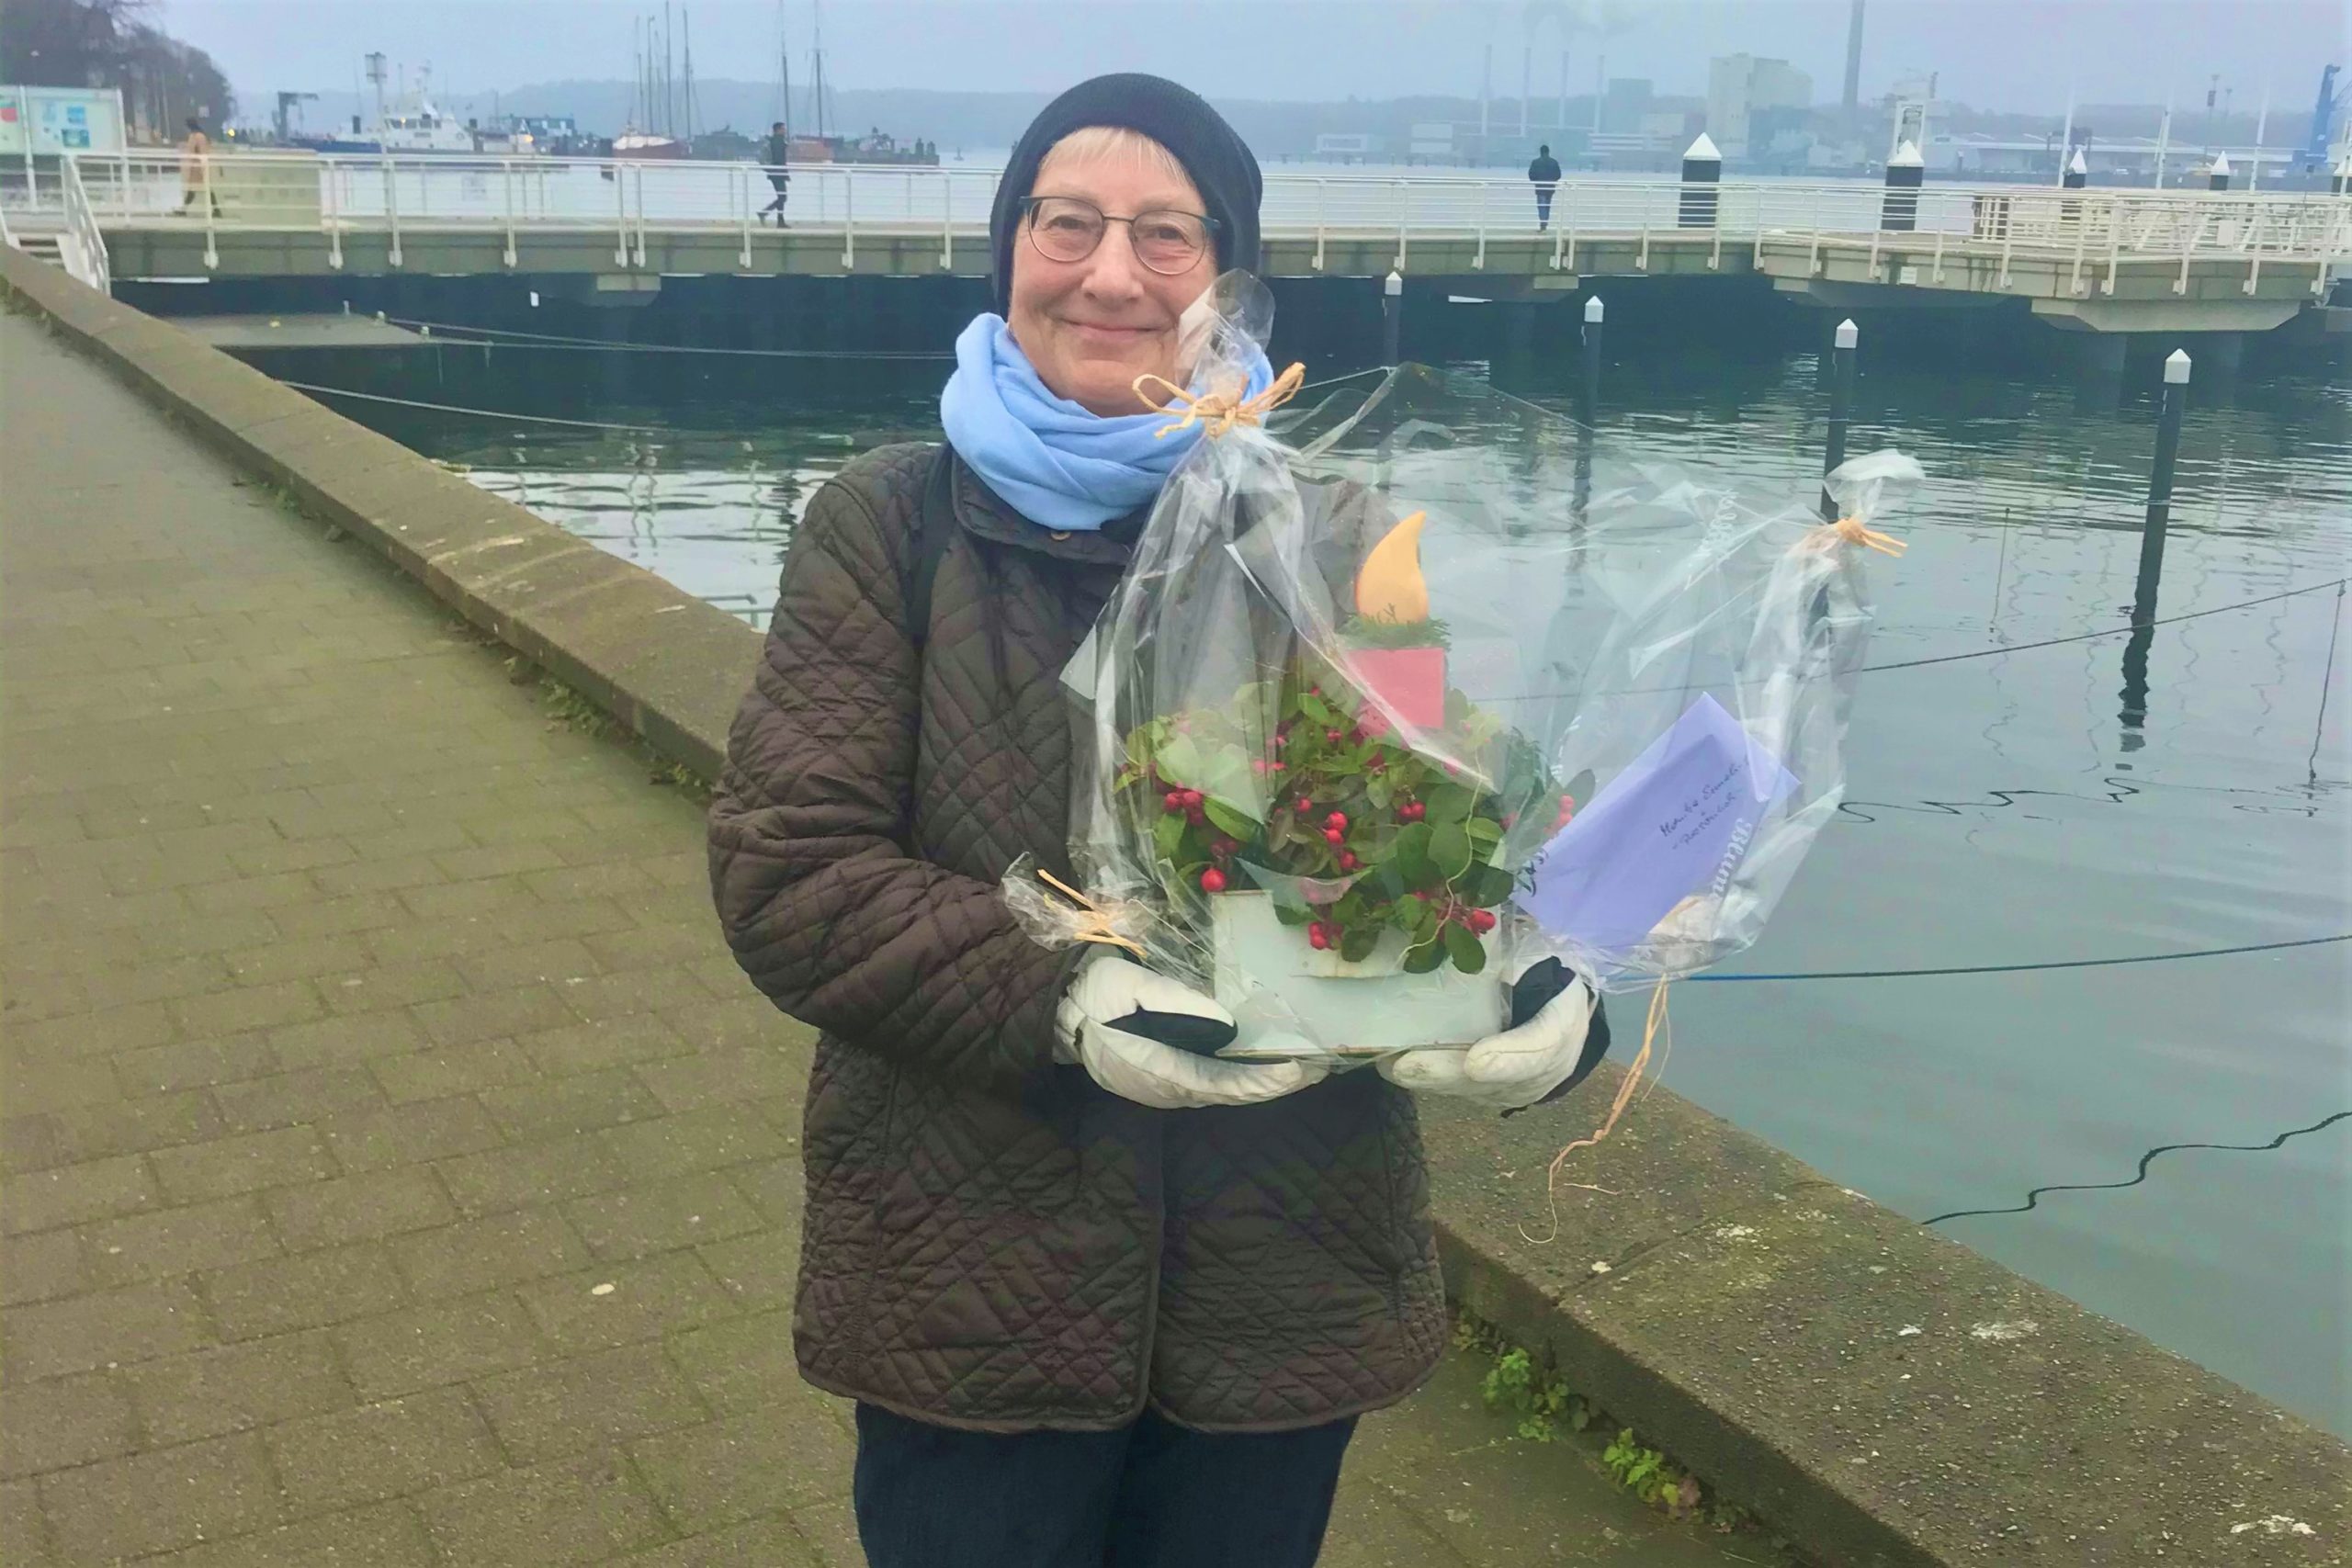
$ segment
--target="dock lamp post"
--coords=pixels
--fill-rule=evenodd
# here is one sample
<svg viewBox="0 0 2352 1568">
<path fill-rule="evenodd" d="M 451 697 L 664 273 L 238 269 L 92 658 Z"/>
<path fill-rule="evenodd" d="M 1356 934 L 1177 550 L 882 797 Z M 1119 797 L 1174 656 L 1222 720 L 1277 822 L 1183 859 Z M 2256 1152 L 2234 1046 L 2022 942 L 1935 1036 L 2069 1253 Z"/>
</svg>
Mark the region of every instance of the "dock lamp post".
<svg viewBox="0 0 2352 1568">
<path fill-rule="evenodd" d="M 1597 424 L 1603 325 L 1605 311 L 1604 302 L 1598 295 L 1587 299 L 1583 309 L 1582 343 L 1582 396 L 1584 423 L 1589 425 Z"/>
<path fill-rule="evenodd" d="M 1679 197 L 1678 226 L 1684 228 L 1713 228 L 1717 222 L 1723 156 L 1709 136 L 1702 132 L 1683 155 L 1681 164 L 1682 188 Z"/>
<path fill-rule="evenodd" d="M 1384 281 L 1383 297 L 1384 363 L 1393 367 L 1400 362 L 1402 298 L 1405 281 L 1398 271 L 1392 269 Z"/>
<path fill-rule="evenodd" d="M 2233 170 L 2225 152 L 2216 155 L 2209 170 L 2208 190 L 2218 192 L 2228 191 Z"/>
<path fill-rule="evenodd" d="M 1885 193 L 1883 198 L 1880 228 L 1885 231 L 1906 232 L 1915 231 L 1925 171 L 1924 158 L 1916 142 L 1905 139 L 1889 161 L 1885 171 Z"/>
<path fill-rule="evenodd" d="M 2191 358 L 2184 350 L 2175 350 L 2164 363 L 2163 399 L 2138 566 L 2132 617 L 2134 625 L 2144 625 L 2154 618 L 2186 397 L 2190 378 Z"/>
<path fill-rule="evenodd" d="M 2062 182 L 2064 189 L 2084 189 L 2087 184 L 2088 169 L 2084 152 L 2078 147 L 2065 166 Z"/>
<path fill-rule="evenodd" d="M 1859 330 L 1855 321 L 1849 317 L 1836 327 L 1833 342 L 1831 401 L 1823 473 L 1825 477 L 1844 464 L 1852 404 Z M 1820 505 L 1825 523 L 1837 521 L 1837 503 L 1825 488 Z"/>
</svg>

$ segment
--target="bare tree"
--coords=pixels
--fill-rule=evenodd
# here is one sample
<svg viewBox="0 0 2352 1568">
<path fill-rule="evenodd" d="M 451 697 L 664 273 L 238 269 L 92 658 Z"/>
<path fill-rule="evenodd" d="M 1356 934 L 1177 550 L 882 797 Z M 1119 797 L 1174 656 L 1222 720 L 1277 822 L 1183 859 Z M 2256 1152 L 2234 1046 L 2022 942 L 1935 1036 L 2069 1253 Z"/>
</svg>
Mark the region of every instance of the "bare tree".
<svg viewBox="0 0 2352 1568">
<path fill-rule="evenodd" d="M 0 80 L 30 85 L 120 88 L 131 123 L 165 141 L 175 138 L 181 126 L 192 116 L 215 128 L 232 113 L 233 98 L 223 73 L 205 51 L 178 40 L 146 21 L 151 0 L 5 0 L 0 5 Z"/>
</svg>

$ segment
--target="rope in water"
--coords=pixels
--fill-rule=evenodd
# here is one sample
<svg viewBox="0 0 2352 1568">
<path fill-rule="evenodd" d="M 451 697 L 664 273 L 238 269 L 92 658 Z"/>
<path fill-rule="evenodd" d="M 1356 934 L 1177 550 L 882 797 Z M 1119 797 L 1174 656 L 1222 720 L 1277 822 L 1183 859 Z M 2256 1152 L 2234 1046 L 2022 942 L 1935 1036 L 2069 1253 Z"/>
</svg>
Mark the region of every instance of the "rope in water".
<svg viewBox="0 0 2352 1568">
<path fill-rule="evenodd" d="M 1815 972 L 1704 974 L 1683 976 L 1690 983 L 1834 980 L 1850 980 L 1996 975 L 2128 965 L 2291 950 L 2352 942 L 2352 931 L 2335 935 L 2226 947 L 2101 958 L 2000 964 L 1900 969 Z"/>
<path fill-rule="evenodd" d="M 620 342 L 385 316 L 388 324 L 417 329 L 430 335 L 446 334 L 444 342 L 629 353 L 662 353 L 736 357 L 817 360 L 864 360 L 910 362 L 943 362 L 954 359 L 953 352 L 745 348 Z"/>
<path fill-rule="evenodd" d="M 2330 1114 L 2311 1124 L 2283 1132 L 2265 1144 L 2249 1145 L 2201 1143 L 2170 1144 L 2151 1148 L 2141 1156 L 2134 1178 L 2120 1182 L 2050 1184 L 2030 1190 L 2023 1204 L 2003 1208 L 1962 1210 L 1939 1214 L 1919 1222 L 1924 1225 L 1932 1225 L 1964 1217 L 1993 1216 L 2033 1212 L 2042 1195 L 2055 1192 L 2119 1190 L 2138 1185 L 2146 1180 L 2151 1162 L 2162 1153 L 2188 1150 L 2208 1150 L 2235 1152 L 2269 1152 L 2280 1148 L 2289 1138 L 2318 1132 L 2336 1122 L 2352 1118 L 2352 1109 Z"/>
<path fill-rule="evenodd" d="M 387 323 L 439 334 L 464 334 L 448 338 L 450 342 L 570 349 L 802 359 L 873 360 L 895 362 L 945 362 L 954 359 L 953 352 L 735 348 L 673 344 L 627 343 L 386 316 Z M 1307 391 L 1389 372 L 1389 367 L 1374 367 L 1301 385 L 1296 390 Z"/>
<path fill-rule="evenodd" d="M 704 432 L 642 426 L 474 408 L 317 385 L 295 380 L 282 380 L 277 384 L 307 392 L 434 412 L 541 424 L 672 437 L 695 435 L 724 439 L 742 439 L 745 433 Z"/>
<path fill-rule="evenodd" d="M 2144 627 L 2152 628 L 2258 606 L 2317 592 L 2342 588 L 2352 580 L 2339 577 L 2233 604 L 2152 619 L 2143 623 L 2128 623 L 2086 633 L 1945 655 L 1864 666 L 1855 672 L 1875 672 L 1928 667 L 2126 635 Z"/>
</svg>

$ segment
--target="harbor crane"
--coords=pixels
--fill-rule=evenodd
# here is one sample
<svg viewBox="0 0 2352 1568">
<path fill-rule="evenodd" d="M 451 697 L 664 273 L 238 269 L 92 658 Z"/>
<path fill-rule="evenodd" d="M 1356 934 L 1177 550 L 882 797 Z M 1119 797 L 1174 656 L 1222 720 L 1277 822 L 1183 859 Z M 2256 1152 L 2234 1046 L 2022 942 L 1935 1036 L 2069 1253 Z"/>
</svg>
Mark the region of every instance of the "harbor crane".
<svg viewBox="0 0 2352 1568">
<path fill-rule="evenodd" d="M 2331 63 L 2324 67 L 2311 123 L 2300 159 L 2307 172 L 2325 166 L 2332 145 L 2335 118 L 2352 103 L 2352 84 L 2340 92 L 2334 85 L 2341 69 L 2337 64 Z"/>
</svg>

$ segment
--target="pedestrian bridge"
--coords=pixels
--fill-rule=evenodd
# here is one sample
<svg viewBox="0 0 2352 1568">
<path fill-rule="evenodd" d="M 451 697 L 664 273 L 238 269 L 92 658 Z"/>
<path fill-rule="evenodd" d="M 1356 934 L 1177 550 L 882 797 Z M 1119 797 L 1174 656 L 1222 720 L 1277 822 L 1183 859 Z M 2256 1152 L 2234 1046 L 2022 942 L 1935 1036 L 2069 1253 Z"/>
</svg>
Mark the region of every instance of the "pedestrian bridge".
<svg viewBox="0 0 2352 1568">
<path fill-rule="evenodd" d="M 1266 176 L 1263 271 L 1270 276 L 1438 279 L 1495 298 L 1525 299 L 1576 290 L 1586 276 L 1763 274 L 1781 288 L 1837 308 L 2029 299 L 2035 312 L 2093 331 L 2266 331 L 2326 298 L 2352 262 L 2352 197 L 2309 192 L 2110 191 L 2003 186 L 1886 189 L 1862 182 L 1736 181 L 1701 185 L 1660 177 L 1571 177 L 1559 186 L 1545 226 L 1526 180 L 1440 172 L 1400 175 L 1277 170 Z M 989 265 L 987 222 L 996 170 L 818 165 L 791 168 L 784 228 L 766 216 L 778 172 L 750 164 L 265 152 L 211 156 L 191 169 L 176 152 L 77 156 L 16 175 L 0 220 L 14 243 L 47 245 L 86 280 L 435 274 L 594 275 L 600 288 L 656 289 L 662 275 L 983 276 Z"/>
</svg>

